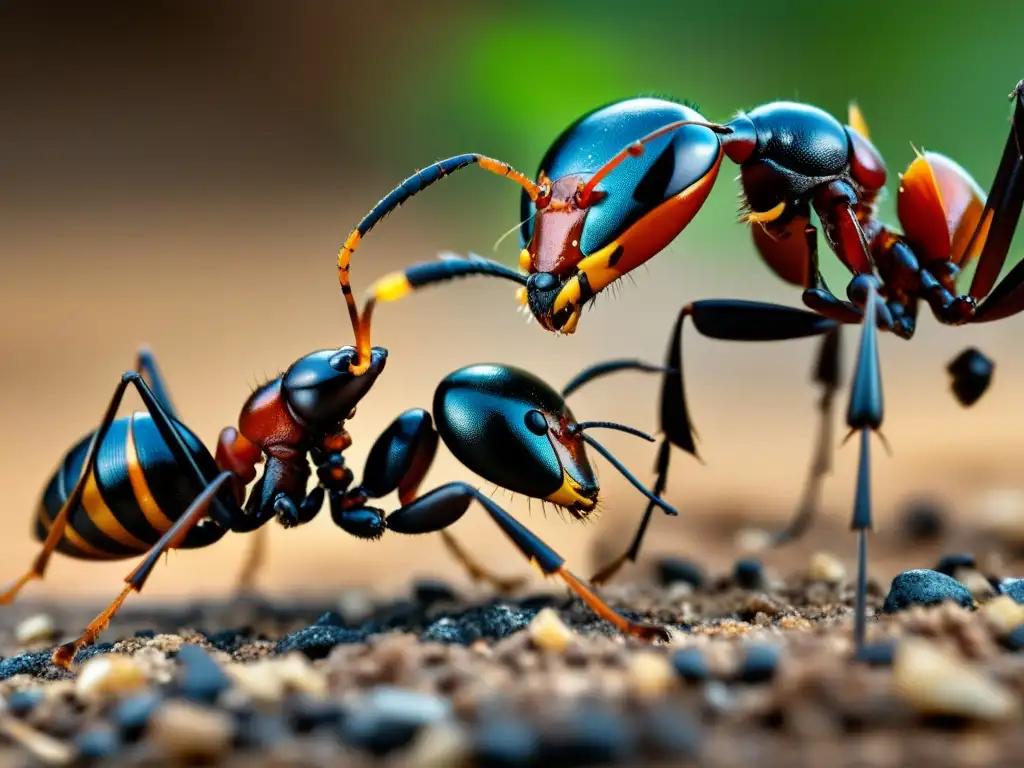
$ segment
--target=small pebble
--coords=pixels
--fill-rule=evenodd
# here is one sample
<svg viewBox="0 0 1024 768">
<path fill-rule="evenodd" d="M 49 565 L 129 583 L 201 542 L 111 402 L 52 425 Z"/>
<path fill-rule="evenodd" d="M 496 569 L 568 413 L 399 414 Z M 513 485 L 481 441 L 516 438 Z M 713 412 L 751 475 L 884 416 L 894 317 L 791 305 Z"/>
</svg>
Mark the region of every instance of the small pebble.
<svg viewBox="0 0 1024 768">
<path fill-rule="evenodd" d="M 536 615 L 527 628 L 531 641 L 535 647 L 552 653 L 561 653 L 572 644 L 575 638 L 575 633 L 563 622 L 558 613 L 551 608 L 544 608 Z"/>
<path fill-rule="evenodd" d="M 964 585 L 976 601 L 980 601 L 985 600 L 997 594 L 997 590 L 989 579 L 976 569 L 960 568 L 952 575 Z"/>
<path fill-rule="evenodd" d="M 336 727 L 343 718 L 343 711 L 340 705 L 335 701 L 312 697 L 301 694 L 289 697 L 289 718 L 294 730 L 299 733 L 305 733 L 321 727 Z"/>
<path fill-rule="evenodd" d="M 927 640 L 909 635 L 901 641 L 897 649 L 893 672 L 894 682 L 897 692 L 922 714 L 951 716 L 984 721 L 1005 720 L 1015 716 L 1019 710 L 1019 702 L 1012 692 L 957 657 L 945 652 Z"/>
<path fill-rule="evenodd" d="M 750 558 L 745 558 L 737 561 L 734 566 L 733 573 L 733 578 L 736 584 L 742 588 L 747 589 L 758 589 L 762 587 L 764 583 L 764 575 L 762 563 L 758 560 Z"/>
<path fill-rule="evenodd" d="M 364 633 L 349 628 L 327 625 L 312 625 L 286 636 L 279 641 L 276 648 L 277 653 L 284 654 L 294 651 L 300 651 L 313 660 L 325 658 L 336 646 L 344 644 L 352 644 L 362 642 L 365 638 Z"/>
<path fill-rule="evenodd" d="M 150 719 L 161 703 L 161 699 L 149 692 L 132 695 L 120 701 L 113 711 L 112 718 L 120 731 L 122 740 L 129 742 L 136 741 L 143 735 Z"/>
<path fill-rule="evenodd" d="M 703 570 L 700 566 L 688 560 L 677 557 L 663 557 L 657 563 L 657 576 L 659 584 L 663 586 L 669 586 L 673 584 L 682 583 L 690 585 L 695 589 L 699 589 L 704 585 L 705 577 Z"/>
<path fill-rule="evenodd" d="M 482 722 L 471 737 L 472 745 L 471 749 L 475 764 L 492 768 L 521 768 L 536 765 L 540 747 L 540 737 L 535 727 L 527 720 L 515 717 L 501 718 L 491 716 Z"/>
<path fill-rule="evenodd" d="M 971 553 L 954 553 L 943 555 L 934 570 L 951 577 L 956 575 L 957 570 L 961 568 L 974 569 L 977 567 L 976 557 Z"/>
<path fill-rule="evenodd" d="M 31 646 L 51 642 L 56 637 L 57 631 L 52 617 L 46 614 L 37 614 L 23 620 L 17 627 L 15 631 L 15 638 L 20 646 Z"/>
<path fill-rule="evenodd" d="M 897 526 L 902 536 L 912 543 L 919 544 L 925 544 L 937 541 L 945 534 L 948 515 L 947 510 L 936 501 L 929 499 L 917 499 L 907 504 L 900 514 Z"/>
<path fill-rule="evenodd" d="M 1017 652 L 1024 650 L 1024 625 L 1021 625 L 1009 632 L 1002 641 L 1008 651 Z"/>
<path fill-rule="evenodd" d="M 448 701 L 435 695 L 385 686 L 379 686 L 353 703 L 341 726 L 342 739 L 349 745 L 365 750 L 378 757 L 408 745 L 423 727 L 449 719 L 451 715 L 451 706 Z"/>
<path fill-rule="evenodd" d="M 645 752 L 659 758 L 697 759 L 701 751 L 701 736 L 697 723 L 688 715 L 665 706 L 657 706 L 638 716 L 642 744 Z"/>
<path fill-rule="evenodd" d="M 186 762 L 190 761 L 213 760 L 220 757 L 229 751 L 234 737 L 234 724 L 230 715 L 223 711 L 180 700 L 168 700 L 153 713 L 149 725 L 150 738 L 168 757 Z"/>
<path fill-rule="evenodd" d="M 52 650 L 42 650 L 28 653 L 22 653 L 0 661 L 0 681 L 8 679 L 17 675 L 26 674 L 34 676 L 40 676 L 46 673 L 51 668 Z"/>
<path fill-rule="evenodd" d="M 109 728 L 97 727 L 83 731 L 74 738 L 73 745 L 80 761 L 87 761 L 104 760 L 112 757 L 118 752 L 120 744 L 116 733 Z"/>
<path fill-rule="evenodd" d="M 107 696 L 128 693 L 143 688 L 147 683 L 147 675 L 142 666 L 130 656 L 114 653 L 109 653 L 89 659 L 78 672 L 76 683 L 76 694 L 81 701 L 94 701 Z"/>
<path fill-rule="evenodd" d="M 842 562 L 828 552 L 816 552 L 810 559 L 808 571 L 808 576 L 811 580 L 833 585 L 842 583 L 846 577 L 846 570 Z"/>
<path fill-rule="evenodd" d="M 1024 579 L 1009 579 L 1002 582 L 1000 587 L 1002 594 L 1007 595 L 1020 604 L 1024 604 Z"/>
<path fill-rule="evenodd" d="M 33 711 L 39 703 L 45 699 L 45 694 L 43 690 L 37 689 L 31 690 L 22 690 L 13 692 L 7 699 L 7 710 L 16 717 L 23 717 Z"/>
<path fill-rule="evenodd" d="M 774 539 L 773 535 L 769 532 L 763 529 L 753 528 L 746 528 L 737 532 L 735 539 L 736 546 L 741 552 L 754 553 L 764 552 L 772 546 Z"/>
<path fill-rule="evenodd" d="M 426 607 L 444 603 L 456 603 L 459 598 L 455 591 L 445 581 L 430 579 L 423 579 L 416 582 L 413 587 L 413 597 L 416 602 Z"/>
<path fill-rule="evenodd" d="M 277 714 L 258 712 L 252 712 L 239 719 L 238 726 L 238 732 L 235 737 L 236 742 L 247 748 L 259 750 L 268 750 L 287 741 L 291 738 L 291 733 L 287 723 Z"/>
<path fill-rule="evenodd" d="M 775 676 L 780 660 L 780 650 L 778 646 L 772 644 L 758 643 L 752 643 L 747 646 L 745 655 L 736 674 L 737 681 L 750 684 L 758 684 L 771 681 Z"/>
<path fill-rule="evenodd" d="M 421 640 L 425 642 L 442 642 L 469 645 L 482 638 L 494 640 L 505 638 L 527 627 L 536 614 L 532 611 L 528 611 L 502 603 L 494 603 L 475 607 L 457 614 L 441 617 L 425 629 L 421 635 Z"/>
<path fill-rule="evenodd" d="M 672 663 L 678 676 L 687 682 L 703 682 L 710 677 L 710 669 L 703 651 L 699 646 L 689 646 L 675 652 L 672 657 Z"/>
<path fill-rule="evenodd" d="M 642 697 L 657 697 L 662 695 L 672 688 L 676 683 L 676 673 L 673 666 L 665 655 L 648 651 L 638 651 L 629 658 L 627 665 L 627 678 L 630 689 Z"/>
<path fill-rule="evenodd" d="M 951 577 L 931 570 L 920 569 L 903 572 L 894 578 L 883 606 L 884 612 L 895 612 L 914 605 L 933 605 L 948 601 L 954 602 L 964 607 L 972 607 L 973 600 L 969 592 L 962 584 Z"/>
<path fill-rule="evenodd" d="M 857 660 L 870 666 L 877 667 L 888 667 L 893 665 L 895 658 L 897 644 L 891 640 L 887 642 L 881 642 L 865 643 L 861 650 L 857 655 Z"/>
<path fill-rule="evenodd" d="M 194 644 L 183 644 L 179 650 L 177 658 L 184 666 L 184 673 L 179 682 L 181 695 L 186 699 L 202 704 L 214 704 L 220 696 L 231 684 L 231 680 L 221 667 L 201 646 Z"/>
<path fill-rule="evenodd" d="M 357 589 L 347 589 L 341 593 L 337 605 L 337 611 L 344 625 L 351 627 L 357 626 L 371 617 L 375 609 L 374 601 L 365 590 Z"/>
<path fill-rule="evenodd" d="M 986 602 L 979 611 L 996 628 L 1000 635 L 1005 635 L 1024 623 L 1024 606 L 1017 602 L 1010 595 L 1002 595 Z"/>
<path fill-rule="evenodd" d="M 611 712 L 591 707 L 585 707 L 571 712 L 569 717 L 542 735 L 538 763 L 566 768 L 619 763 L 630 757 L 633 751 L 634 737 L 623 718 Z"/>
</svg>

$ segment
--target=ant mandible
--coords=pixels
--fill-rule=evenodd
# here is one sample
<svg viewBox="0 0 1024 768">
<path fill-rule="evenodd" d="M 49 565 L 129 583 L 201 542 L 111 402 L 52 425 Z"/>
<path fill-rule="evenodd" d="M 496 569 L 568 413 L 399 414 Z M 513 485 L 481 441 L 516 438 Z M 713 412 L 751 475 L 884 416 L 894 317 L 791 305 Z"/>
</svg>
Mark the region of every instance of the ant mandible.
<svg viewBox="0 0 1024 768">
<path fill-rule="evenodd" d="M 439 162 L 407 180 L 378 203 L 347 240 L 339 255 L 339 278 L 345 291 L 349 261 L 362 236 L 397 205 L 454 170 L 476 164 L 522 185 L 520 274 L 498 269 L 483 259 L 418 266 L 383 277 L 370 290 L 374 299 L 391 301 L 427 284 L 475 274 L 491 274 L 520 283 L 518 298 L 546 330 L 569 334 L 576 330 L 584 303 L 665 248 L 695 216 L 711 191 L 724 157 L 739 165 L 744 212 L 760 256 L 779 277 L 802 288 L 807 311 L 769 303 L 734 300 L 697 301 L 683 307 L 673 333 L 661 401 L 662 442 L 655 489 L 664 490 L 670 443 L 697 455 L 683 388 L 680 344 L 683 321 L 689 315 L 699 333 L 714 338 L 739 341 L 773 341 L 823 335 L 814 377 L 823 386 L 821 435 L 800 511 L 777 541 L 791 540 L 806 527 L 821 478 L 828 470 L 828 423 L 838 378 L 839 326 L 865 321 L 847 422 L 862 438 L 853 528 L 861 532 L 856 639 L 863 641 L 865 533 L 871 526 L 867 435 L 880 427 L 883 412 L 875 326 L 909 340 L 914 334 L 919 301 L 925 301 L 940 324 L 958 325 L 1003 319 L 1024 310 L 1024 264 L 1019 264 L 998 282 L 1024 203 L 1024 80 L 1009 95 L 1016 103 L 1004 151 L 987 197 L 965 169 L 937 152 L 919 153 L 901 178 L 896 208 L 902 232 L 876 219 L 875 203 L 888 178 L 884 161 L 870 141 L 866 123 L 852 104 L 847 126 L 815 106 L 790 102 L 770 102 L 723 124 L 710 123 L 693 107 L 659 99 L 627 99 L 585 114 L 561 134 L 542 159 L 536 183 L 497 159 L 467 154 Z M 978 351 L 969 348 L 949 365 L 954 393 L 964 407 L 975 403 L 989 386 L 994 364 Z M 843 300 L 832 294 L 819 271 L 816 227 L 810 222 L 812 209 L 820 221 L 827 243 L 853 275 Z M 973 261 L 977 269 L 967 293 L 958 293 L 956 277 Z M 647 511 L 631 551 L 634 557 L 651 512 Z"/>
<path fill-rule="evenodd" d="M 29 570 L 0 597 L 0 603 L 9 604 L 29 581 L 43 578 L 53 551 L 84 560 L 110 560 L 145 555 L 113 602 L 73 641 L 56 648 L 53 663 L 68 667 L 78 650 L 95 642 L 131 592 L 140 592 L 162 554 L 171 549 L 199 548 L 214 544 L 228 532 L 254 532 L 275 517 L 286 528 L 311 522 L 327 497 L 334 522 L 347 533 L 363 539 L 378 539 L 387 531 L 409 534 L 443 533 L 447 545 L 475 579 L 489 579 L 507 587 L 465 552 L 445 529 L 460 519 L 475 500 L 522 552 L 548 576 L 558 576 L 599 615 L 624 632 L 649 639 L 667 637 L 664 628 L 629 620 L 612 610 L 567 568 L 559 555 L 483 493 L 465 482 L 451 482 L 421 495 L 418 489 L 433 461 L 439 436 L 463 465 L 495 485 L 556 505 L 581 520 L 597 507 L 599 487 L 584 446 L 597 450 L 652 502 L 673 515 L 677 511 L 650 492 L 586 430 L 611 428 L 655 441 L 643 432 L 613 422 L 577 422 L 562 395 L 528 372 L 502 365 L 475 365 L 452 372 L 436 389 L 432 414 L 419 408 L 405 411 L 380 436 L 370 450 L 360 485 L 344 462 L 344 452 L 353 442 L 345 426 L 386 365 L 387 350 L 373 346 L 367 371 L 358 377 L 349 370 L 357 354 L 354 346 L 309 353 L 251 395 L 242 408 L 238 428 L 223 429 L 214 458 L 195 434 L 179 421 L 154 357 L 144 349 L 134 369 L 123 374 L 98 428 L 67 452 L 45 489 L 33 527 L 43 546 Z M 129 385 L 136 389 L 147 411 L 115 418 Z M 567 394 L 611 369 L 605 363 L 585 370 L 564 390 Z M 388 515 L 370 503 L 397 490 L 401 507 Z M 638 363 L 613 367 L 660 372 L 662 367 Z M 316 465 L 318 482 L 308 493 L 309 459 Z M 265 462 L 263 474 L 245 498 L 260 461 Z"/>
</svg>

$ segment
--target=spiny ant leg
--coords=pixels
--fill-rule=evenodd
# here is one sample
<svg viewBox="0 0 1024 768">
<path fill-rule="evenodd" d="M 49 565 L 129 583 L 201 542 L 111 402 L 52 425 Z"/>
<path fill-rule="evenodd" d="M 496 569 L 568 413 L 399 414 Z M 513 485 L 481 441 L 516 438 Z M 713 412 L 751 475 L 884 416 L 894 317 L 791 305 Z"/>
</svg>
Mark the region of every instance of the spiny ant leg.
<svg viewBox="0 0 1024 768">
<path fill-rule="evenodd" d="M 534 534 L 485 495 L 467 484 L 455 482 L 442 486 L 414 500 L 386 518 L 387 527 L 392 531 L 409 534 L 424 534 L 442 530 L 460 519 L 473 501 L 477 501 L 528 560 L 538 566 L 546 576 L 559 576 L 574 593 L 586 602 L 596 614 L 625 633 L 651 640 L 670 638 L 664 627 L 639 623 L 627 619 L 611 608 L 564 566 L 564 559 Z"/>
<path fill-rule="evenodd" d="M 885 414 L 877 342 L 877 325 L 871 321 L 879 300 L 873 285 L 868 293 L 858 355 L 847 415 L 847 423 L 852 433 L 860 431 L 860 449 L 856 490 L 850 530 L 858 531 L 858 570 L 854 612 L 854 637 L 855 651 L 859 655 L 864 645 L 866 632 L 867 533 L 872 527 L 871 485 L 870 478 L 870 432 L 880 429 Z"/>
<path fill-rule="evenodd" d="M 814 381 L 822 386 L 822 393 L 818 405 L 820 414 L 818 439 L 801 500 L 795 515 L 787 527 L 775 534 L 772 541 L 776 546 L 796 540 L 804 534 L 818 510 L 823 482 L 832 467 L 832 426 L 834 398 L 840 384 L 840 325 L 825 333 L 814 370 Z"/>
<path fill-rule="evenodd" d="M 167 550 L 175 548 L 183 542 L 189 533 L 206 515 L 209 507 L 219 489 L 232 479 L 231 472 L 223 472 L 214 479 L 192 503 L 186 511 L 149 551 L 144 559 L 125 579 L 126 586 L 114 601 L 92 621 L 76 640 L 59 646 L 51 657 L 54 664 L 64 667 L 69 666 L 79 649 L 93 644 L 106 627 L 131 592 L 140 592 L 159 559 Z"/>
<path fill-rule="evenodd" d="M 29 570 L 0 596 L 0 604 L 9 604 L 14 601 L 22 588 L 31 580 L 43 578 L 50 558 L 63 536 L 71 512 L 79 506 L 86 485 L 93 472 L 100 445 L 106 436 L 115 417 L 128 385 L 127 372 L 117 386 L 98 428 L 94 434 L 82 466 L 82 470 L 66 502 L 54 519 L 40 552 L 35 559 Z"/>
</svg>

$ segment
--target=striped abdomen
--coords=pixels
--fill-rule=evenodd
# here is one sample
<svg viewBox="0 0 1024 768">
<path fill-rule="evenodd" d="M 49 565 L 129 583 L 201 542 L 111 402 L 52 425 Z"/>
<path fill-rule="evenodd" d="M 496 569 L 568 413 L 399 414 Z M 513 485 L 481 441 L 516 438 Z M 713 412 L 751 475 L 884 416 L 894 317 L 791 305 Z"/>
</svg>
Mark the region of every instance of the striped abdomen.
<svg viewBox="0 0 1024 768">
<path fill-rule="evenodd" d="M 138 555 L 147 551 L 186 509 L 199 492 L 177 464 L 149 414 L 137 412 L 113 422 L 101 446 L 93 472 L 87 482 L 81 502 L 70 514 L 67 528 L 56 550 L 70 556 L 86 559 L 119 559 Z M 34 525 L 35 536 L 43 541 L 54 519 L 70 495 L 81 472 L 92 432 L 67 453 L 44 492 Z M 174 422 L 207 480 L 217 476 L 216 462 L 201 442 L 185 425 Z M 182 548 L 211 544 L 211 526 L 205 525 L 192 531 Z"/>
</svg>

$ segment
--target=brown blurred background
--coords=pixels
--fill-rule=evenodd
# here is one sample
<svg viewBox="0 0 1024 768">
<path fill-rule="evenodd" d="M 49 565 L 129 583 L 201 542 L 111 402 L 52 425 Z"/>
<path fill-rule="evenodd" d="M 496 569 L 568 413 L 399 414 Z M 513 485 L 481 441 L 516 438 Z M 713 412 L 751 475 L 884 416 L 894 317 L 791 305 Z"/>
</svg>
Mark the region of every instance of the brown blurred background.
<svg viewBox="0 0 1024 768">
<path fill-rule="evenodd" d="M 36 551 L 28 526 L 39 492 L 64 451 L 96 423 L 115 383 L 141 341 L 155 349 L 186 422 L 211 445 L 257 381 L 274 376 L 304 352 L 352 341 L 335 279 L 334 254 L 353 224 L 385 192 L 416 168 L 457 152 L 484 151 L 532 172 L 549 141 L 575 116 L 604 102 L 642 91 L 695 99 L 711 120 L 777 98 L 800 98 L 842 115 L 850 98 L 859 100 L 893 177 L 913 157 L 909 142 L 954 156 L 988 187 L 1008 129 L 1007 93 L 1024 72 L 1019 37 L 1024 11 L 1007 4 L 985 16 L 924 3 L 730 4 L 730 13 L 654 2 L 639 17 L 632 6 L 594 1 L 574 8 L 525 3 L 506 10 L 474 3 L 178 2 L 91 4 L 33 1 L 0 6 L 0 469 L 3 579 L 18 574 Z M 743 229 L 735 225 L 733 173 L 727 170 L 695 224 L 613 300 L 600 301 L 573 338 L 556 338 L 524 324 L 507 283 L 478 281 L 430 291 L 378 310 L 374 341 L 391 349 L 389 368 L 352 422 L 351 464 L 358 470 L 372 441 L 402 409 L 430 404 L 436 381 L 458 366 L 489 360 L 521 365 L 559 386 L 581 367 L 604 357 L 634 355 L 660 361 L 676 310 L 687 300 L 721 295 L 798 303 L 799 296 L 762 269 Z M 883 529 L 905 498 L 936 493 L 963 516 L 973 514 L 978 494 L 991 487 L 1023 487 L 1021 318 L 970 329 L 947 329 L 924 317 L 914 343 L 883 337 L 887 435 L 895 453 L 877 452 L 874 473 L 879 524 Z M 707 465 L 678 454 L 668 496 L 684 515 L 657 519 L 649 553 L 679 552 L 723 568 L 729 547 L 703 538 L 713 516 L 737 510 L 771 523 L 786 518 L 799 492 L 814 431 L 809 342 L 744 347 L 703 340 L 691 332 L 684 343 L 690 399 Z M 365 240 L 352 272 L 358 293 L 381 273 L 450 249 L 491 254 L 491 244 L 518 219 L 518 188 L 470 170 L 414 200 Z M 326 514 L 301 530 L 273 530 L 263 584 L 272 592 L 356 584 L 391 589 L 413 576 L 461 577 L 434 536 L 357 542 L 335 528 Z M 601 522 L 586 528 L 530 512 L 521 498 L 508 507 L 587 574 L 596 540 L 624 541 L 643 504 L 633 489 L 602 463 L 606 502 Z M 146 587 L 150 597 L 230 590 L 247 540 L 230 536 L 211 550 L 173 554 Z M 597 384 L 572 402 L 577 415 L 654 428 L 657 380 L 631 375 Z M 992 391 L 969 412 L 954 404 L 943 368 L 953 354 L 974 343 L 999 360 Z M 129 564 L 91 565 L 58 558 L 32 595 L 110 595 Z M 453 529 L 503 572 L 524 572 L 527 565 L 476 509 Z M 824 496 L 831 520 L 849 515 L 856 450 L 842 450 Z M 628 437 L 609 435 L 606 443 L 648 480 L 655 449 Z M 473 478 L 442 450 L 427 483 Z M 509 237 L 497 256 L 514 264 L 519 245 Z M 842 286 L 842 271 L 830 261 L 826 277 Z M 838 537 L 832 548 L 846 555 L 853 543 Z"/>
</svg>

